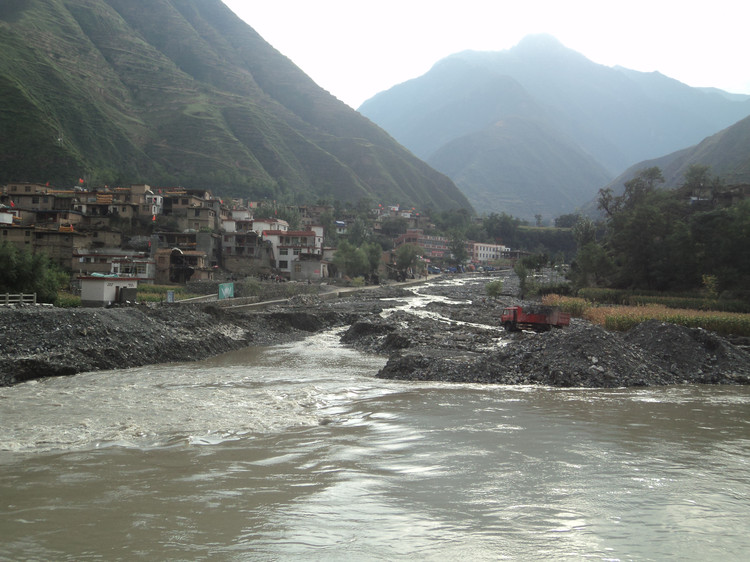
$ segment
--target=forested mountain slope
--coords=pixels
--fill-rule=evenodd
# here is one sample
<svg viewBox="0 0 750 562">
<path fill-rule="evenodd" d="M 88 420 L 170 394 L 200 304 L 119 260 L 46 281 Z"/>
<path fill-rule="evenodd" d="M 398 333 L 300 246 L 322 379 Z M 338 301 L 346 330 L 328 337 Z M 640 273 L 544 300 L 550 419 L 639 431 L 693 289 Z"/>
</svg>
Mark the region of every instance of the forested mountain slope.
<svg viewBox="0 0 750 562">
<path fill-rule="evenodd" d="M 317 86 L 304 73 L 217 0 L 4 0 L 0 7 L 0 181 L 38 181 L 66 185 L 83 176 L 95 185 L 135 182 L 205 188 L 238 196 L 302 202 L 323 198 L 356 201 L 365 195 L 376 200 L 427 205 L 439 208 L 471 207 L 452 181 L 412 155 L 378 127 Z"/>
</svg>

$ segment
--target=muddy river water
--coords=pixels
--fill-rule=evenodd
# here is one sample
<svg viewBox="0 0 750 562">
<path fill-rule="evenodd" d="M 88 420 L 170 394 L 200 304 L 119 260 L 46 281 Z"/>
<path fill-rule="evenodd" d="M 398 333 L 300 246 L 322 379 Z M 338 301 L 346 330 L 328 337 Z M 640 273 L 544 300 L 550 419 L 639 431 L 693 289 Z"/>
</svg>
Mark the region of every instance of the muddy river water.
<svg viewBox="0 0 750 562">
<path fill-rule="evenodd" d="M 200 362 L 91 373 L 0 388 L 0 560 L 130 560 L 550 560 L 745 560 L 750 552 L 750 388 L 691 386 L 639 389 L 600 390 L 464 385 L 386 381 L 373 378 L 386 359 L 349 350 L 338 343 L 339 332 L 329 331 L 292 344 L 243 350 Z"/>
</svg>

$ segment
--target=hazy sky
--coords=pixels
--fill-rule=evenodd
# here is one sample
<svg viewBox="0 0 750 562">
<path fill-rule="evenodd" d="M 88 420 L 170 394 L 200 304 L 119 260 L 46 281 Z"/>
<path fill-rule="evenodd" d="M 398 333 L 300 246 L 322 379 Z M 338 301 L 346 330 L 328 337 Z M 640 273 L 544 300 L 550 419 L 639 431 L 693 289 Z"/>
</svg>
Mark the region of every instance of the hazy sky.
<svg viewBox="0 0 750 562">
<path fill-rule="evenodd" d="M 528 34 L 549 33 L 565 45 L 597 63 L 645 71 L 655 70 L 692 86 L 711 86 L 737 93 L 750 93 L 750 44 L 747 39 L 750 5 L 746 0 L 713 0 L 709 2 L 693 2 L 666 0 L 456 0 L 224 0 L 225 4 L 278 50 L 289 58 L 319 85 L 354 108 L 370 97 L 397 84 L 424 74 L 442 57 L 468 49 L 498 51 L 510 48 Z"/>
</svg>

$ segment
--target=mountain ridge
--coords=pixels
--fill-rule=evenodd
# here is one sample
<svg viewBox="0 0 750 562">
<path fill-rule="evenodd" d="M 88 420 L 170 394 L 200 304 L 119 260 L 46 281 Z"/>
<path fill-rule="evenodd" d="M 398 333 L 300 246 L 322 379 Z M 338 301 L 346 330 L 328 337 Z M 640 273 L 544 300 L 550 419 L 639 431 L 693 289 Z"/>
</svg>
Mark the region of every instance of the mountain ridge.
<svg viewBox="0 0 750 562">
<path fill-rule="evenodd" d="M 439 161 L 445 158 L 443 148 L 449 143 L 453 150 L 469 155 L 467 151 L 458 149 L 456 143 L 502 119 L 515 118 L 546 121 L 547 131 L 557 131 L 562 155 L 572 144 L 594 161 L 581 160 L 581 177 L 596 178 L 603 166 L 609 180 L 634 163 L 684 148 L 750 115 L 750 97 L 734 96 L 712 89 L 692 88 L 659 73 L 646 73 L 596 64 L 547 35 L 526 37 L 514 48 L 498 52 L 463 51 L 438 61 L 427 73 L 369 98 L 359 109 L 408 148 L 441 171 L 448 169 Z M 506 156 L 502 145 L 493 147 L 498 162 L 493 164 L 494 173 L 474 174 L 476 185 L 467 185 L 467 173 L 453 163 L 449 173 L 477 208 L 500 212 L 517 212 L 520 208 L 506 205 L 500 200 L 474 199 L 476 193 L 506 193 L 513 186 L 518 201 L 547 181 L 548 172 L 537 165 L 532 142 L 524 141 L 528 149 L 525 155 Z M 549 217 L 574 210 L 552 185 L 551 194 L 524 206 L 522 218 L 528 218 L 531 211 Z M 475 117 L 472 131 L 451 126 L 461 100 L 466 100 L 474 113 L 485 118 Z M 585 204 L 604 184 L 589 183 L 586 187 L 590 192 L 587 197 L 564 168 L 558 173 L 569 178 L 568 189 L 577 205 Z M 510 187 L 504 176 L 526 160 L 526 180 Z M 442 100 L 440 105 L 427 103 L 422 107 L 407 98 L 430 100 L 437 92 L 447 92 L 452 98 Z M 476 159 L 467 156 L 464 165 L 468 172 L 477 165 Z M 541 135 L 535 143 L 548 146 L 549 136 Z M 477 84 L 489 88 L 480 97 Z M 477 103 L 482 97 L 495 103 Z"/>
<path fill-rule="evenodd" d="M 709 176 L 717 176 L 727 185 L 750 184 L 750 116 L 704 139 L 698 144 L 659 157 L 634 164 L 604 187 L 613 188 L 614 194 L 621 194 L 625 182 L 633 178 L 638 171 L 653 167 L 660 167 L 664 180 L 663 188 L 674 189 L 682 186 L 685 174 L 692 165 L 708 166 Z M 594 208 L 592 203 L 588 208 Z"/>
</svg>

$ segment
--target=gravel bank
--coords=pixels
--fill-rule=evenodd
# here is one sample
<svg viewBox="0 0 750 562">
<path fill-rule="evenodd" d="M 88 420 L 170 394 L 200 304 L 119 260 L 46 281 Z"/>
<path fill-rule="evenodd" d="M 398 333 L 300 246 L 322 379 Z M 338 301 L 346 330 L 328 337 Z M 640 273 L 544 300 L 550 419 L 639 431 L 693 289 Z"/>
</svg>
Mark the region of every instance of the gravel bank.
<svg viewBox="0 0 750 562">
<path fill-rule="evenodd" d="M 337 314 L 316 314 L 292 309 L 249 313 L 234 312 L 211 305 L 163 305 L 159 304 L 106 309 L 59 309 L 44 307 L 0 308 L 0 387 L 41 377 L 72 375 L 80 372 L 131 367 L 155 363 L 197 360 L 250 345 L 264 345 L 289 341 L 328 327 L 340 324 L 347 319 Z"/>
</svg>

